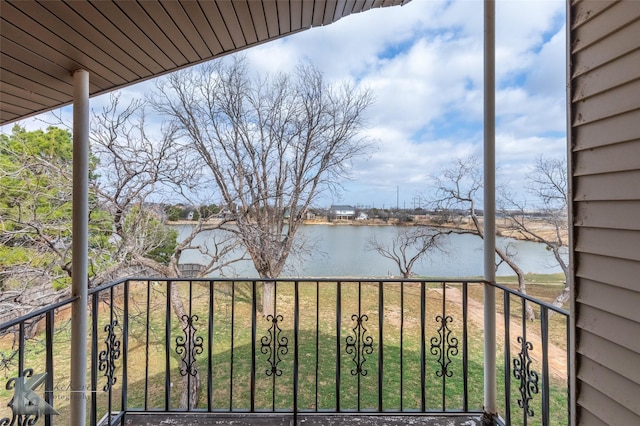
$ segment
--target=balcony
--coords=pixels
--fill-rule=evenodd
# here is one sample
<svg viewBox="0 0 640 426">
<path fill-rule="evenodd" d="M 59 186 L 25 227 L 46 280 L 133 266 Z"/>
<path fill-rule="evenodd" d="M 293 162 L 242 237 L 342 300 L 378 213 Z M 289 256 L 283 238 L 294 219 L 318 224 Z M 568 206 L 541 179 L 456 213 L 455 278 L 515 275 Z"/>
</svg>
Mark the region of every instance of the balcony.
<svg viewBox="0 0 640 426">
<path fill-rule="evenodd" d="M 182 424 L 209 424 L 214 421 L 230 424 L 355 424 L 409 424 L 413 423 L 474 425 L 488 419 L 496 424 L 565 425 L 569 422 L 568 312 L 514 291 L 508 287 L 479 280 L 445 280 L 277 279 L 265 284 L 275 286 L 275 298 L 271 306 L 262 306 L 263 281 L 220 279 L 163 279 L 136 278 L 115 282 L 89 291 L 87 391 L 75 396 L 86 398 L 90 425 L 130 424 L 137 425 L 158 424 L 172 419 Z M 0 325 L 1 368 L 7 382 L 1 391 L 0 424 L 68 423 L 70 392 L 70 310 L 72 298 Z M 484 367 L 483 297 L 485 285 L 494 288 L 498 294 L 496 370 L 499 416 L 483 420 Z M 524 301 L 535 309 L 537 321 L 524 321 Z M 58 413 L 47 411 L 45 401 Z"/>
</svg>

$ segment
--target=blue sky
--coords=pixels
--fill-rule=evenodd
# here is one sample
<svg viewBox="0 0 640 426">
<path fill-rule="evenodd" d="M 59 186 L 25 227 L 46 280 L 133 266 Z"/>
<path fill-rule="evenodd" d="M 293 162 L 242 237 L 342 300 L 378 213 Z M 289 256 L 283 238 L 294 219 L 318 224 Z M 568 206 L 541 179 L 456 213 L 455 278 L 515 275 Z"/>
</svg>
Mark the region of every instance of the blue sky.
<svg viewBox="0 0 640 426">
<path fill-rule="evenodd" d="M 256 68 L 272 71 L 290 69 L 299 57 L 307 58 L 323 70 L 329 78 L 350 80 L 372 90 L 377 101 L 369 113 L 369 135 L 378 140 L 377 149 L 369 158 L 354 163 L 353 172 L 354 180 L 347 183 L 341 198 L 333 197 L 327 202 L 395 207 L 399 188 L 400 207 L 413 205 L 415 196 L 429 194 L 430 178 L 455 157 L 482 156 L 483 18 L 483 2 L 474 0 L 452 1 L 414 0 L 405 6 L 371 11 L 348 17 L 332 25 L 307 32 L 248 51 L 249 59 Z M 497 118 L 496 141 L 497 162 L 500 169 L 499 182 L 507 183 L 517 192 L 524 184 L 524 177 L 538 155 L 564 157 L 566 149 L 565 40 L 565 4 L 563 0 L 497 0 L 496 5 L 496 108 Z"/>
<path fill-rule="evenodd" d="M 367 135 L 377 140 L 376 149 L 369 157 L 354 162 L 351 181 L 345 182 L 341 196 L 325 196 L 318 205 L 338 204 L 395 206 L 398 188 L 400 206 L 412 206 L 414 197 L 428 194 L 431 177 L 456 157 L 482 156 L 483 5 L 479 0 L 414 0 L 405 6 L 379 9 L 347 17 L 331 25 L 307 31 L 244 51 L 255 71 L 271 72 L 292 70 L 300 59 L 309 60 L 330 79 L 347 80 L 371 89 L 377 101 L 369 110 Z M 565 41 L 565 0 L 496 0 L 496 110 L 497 116 L 496 149 L 501 181 L 515 189 L 522 188 L 525 175 L 538 155 L 564 158 L 566 150 Z M 123 99 L 143 96 L 153 83 L 147 82 L 123 90 Z M 29 128 L 41 128 L 47 125 L 35 118 L 21 123 Z M 93 98 L 91 107 L 99 109 L 105 98 Z M 12 126 L 5 126 L 1 131 L 8 132 Z"/>
</svg>

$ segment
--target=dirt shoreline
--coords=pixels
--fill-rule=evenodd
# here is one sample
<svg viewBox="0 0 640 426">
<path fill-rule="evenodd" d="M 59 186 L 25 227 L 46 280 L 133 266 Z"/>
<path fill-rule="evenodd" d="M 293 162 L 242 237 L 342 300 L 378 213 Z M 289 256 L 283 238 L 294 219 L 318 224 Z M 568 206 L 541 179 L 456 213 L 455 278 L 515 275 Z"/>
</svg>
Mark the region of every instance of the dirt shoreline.
<svg viewBox="0 0 640 426">
<path fill-rule="evenodd" d="M 467 218 L 462 218 L 455 222 L 439 223 L 428 217 L 418 217 L 411 221 L 374 219 L 362 220 L 335 220 L 329 221 L 325 219 L 311 219 L 303 221 L 305 225 L 358 226 L 427 226 L 438 228 L 461 230 L 470 230 L 474 229 L 471 220 Z M 556 229 L 550 224 L 540 220 L 530 219 L 528 225 L 530 229 L 534 231 L 541 237 L 553 241 L 556 239 Z M 503 237 L 511 238 L 519 240 L 528 240 L 519 232 L 509 228 L 508 223 L 505 219 L 500 219 L 496 220 L 497 235 Z M 167 225 L 193 225 L 195 221 L 181 220 L 179 221 L 168 221 Z M 563 231 L 562 237 L 565 242 L 567 238 L 566 231 Z M 213 224 L 222 222 L 218 220 L 212 220 L 208 222 Z M 479 222 L 482 224 L 482 217 Z"/>
</svg>

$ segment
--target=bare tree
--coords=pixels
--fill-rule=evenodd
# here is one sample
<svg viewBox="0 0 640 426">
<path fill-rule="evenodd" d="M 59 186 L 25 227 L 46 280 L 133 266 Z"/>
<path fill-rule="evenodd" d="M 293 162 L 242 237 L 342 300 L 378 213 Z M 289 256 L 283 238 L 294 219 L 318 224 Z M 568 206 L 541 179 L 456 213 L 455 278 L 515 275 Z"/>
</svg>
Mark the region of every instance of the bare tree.
<svg viewBox="0 0 640 426">
<path fill-rule="evenodd" d="M 482 176 L 480 172 L 480 161 L 474 157 L 464 159 L 456 159 L 450 167 L 444 169 L 439 176 L 435 177 L 436 187 L 436 197 L 434 201 L 437 209 L 447 210 L 456 209 L 461 210 L 468 214 L 471 221 L 471 226 L 465 229 L 460 228 L 455 232 L 472 234 L 484 238 L 483 227 L 479 220 L 476 208 L 476 200 L 483 187 Z M 517 264 L 508 247 L 504 249 L 496 247 L 496 253 L 501 261 L 496 265 L 496 269 L 501 262 L 507 264 L 517 276 L 518 282 L 518 289 L 521 293 L 526 294 L 525 274 Z M 529 320 L 535 319 L 535 314 L 530 304 L 526 303 L 526 315 Z"/>
<path fill-rule="evenodd" d="M 471 218 L 477 221 L 476 208 L 476 201 L 479 193 L 483 187 L 482 176 L 480 172 L 480 161 L 474 157 L 470 157 L 465 159 L 458 158 L 452 162 L 450 167 L 443 169 L 440 176 L 435 177 L 437 197 L 435 201 L 437 209 L 447 211 L 456 210 L 468 212 Z"/>
<path fill-rule="evenodd" d="M 148 202 L 164 190 L 189 202 L 188 194 L 199 181 L 198 166 L 191 163 L 187 152 L 175 143 L 175 130 L 168 126 L 152 138 L 148 133 L 144 102 L 137 101 L 121 106 L 117 95 L 113 95 L 109 104 L 92 119 L 91 141 L 89 242 L 90 286 L 130 275 L 139 275 L 140 268 L 168 277 L 180 277 L 179 260 L 184 250 L 197 249 L 207 261 L 200 272 L 202 276 L 221 270 L 243 256 L 237 256 L 238 241 L 233 233 L 220 231 L 206 242 L 196 244 L 196 235 L 202 231 L 215 230 L 221 225 L 202 216 L 187 237 L 177 242 L 177 231 L 162 223 L 160 205 Z M 16 127 L 12 136 L 0 135 L 0 177 L 3 181 L 0 200 L 0 255 L 11 254 L 12 262 L 0 266 L 0 305 L 3 313 L 24 313 L 68 294 L 68 289 L 55 293 L 52 288 L 63 287 L 70 281 L 71 215 L 71 160 L 72 146 L 70 132 L 56 128 L 31 133 Z M 196 407 L 199 381 L 197 377 L 191 381 L 190 392 L 184 385 L 181 400 L 182 407 Z M 173 292 L 171 302 L 178 319 L 185 328 L 186 311 L 178 292 Z"/>
<path fill-rule="evenodd" d="M 96 172 L 98 176 L 95 191 L 99 208 L 108 211 L 112 218 L 112 230 L 116 247 L 111 254 L 114 268 L 121 269 L 129 263 L 136 264 L 143 262 L 149 268 L 154 262 L 170 266 L 171 272 L 166 276 L 179 276 L 178 260 L 185 249 L 197 249 L 207 255 L 212 247 L 210 259 L 203 273 L 208 274 L 222 267 L 218 262 L 224 254 L 234 249 L 237 245 L 230 239 L 223 244 L 217 244 L 193 246 L 194 237 L 200 232 L 217 229 L 219 223 L 209 223 L 202 217 L 184 240 L 176 244 L 175 235 L 165 235 L 169 230 L 160 219 L 162 214 L 159 203 L 149 203 L 151 194 L 158 198 L 163 192 L 172 191 L 172 197 L 188 201 L 187 192 L 195 189 L 198 182 L 198 169 L 182 148 L 175 141 L 175 128 L 165 127 L 159 136 L 153 137 L 148 136 L 144 101 L 134 100 L 122 108 L 117 94 L 111 96 L 111 102 L 98 114 L 93 116 L 91 137 L 92 151 L 97 161 Z M 154 258 L 152 254 L 168 241 L 172 242 L 170 253 L 163 258 Z M 113 279 L 109 271 L 102 271 L 94 281 Z M 228 248 L 221 252 L 223 246 Z M 157 271 L 159 267 L 152 267 Z"/>
<path fill-rule="evenodd" d="M 410 278 L 413 266 L 432 251 L 437 249 L 441 249 L 442 240 L 442 236 L 451 232 L 439 231 L 427 227 L 418 226 L 414 227 L 399 227 L 389 245 L 377 240 L 375 236 L 370 237 L 367 243 L 368 250 L 375 251 L 382 256 L 391 260 L 396 264 L 403 278 Z"/>
<path fill-rule="evenodd" d="M 245 59 L 236 57 L 228 65 L 222 61 L 213 61 L 199 67 L 173 74 L 160 82 L 153 103 L 157 110 L 169 118 L 200 157 L 210 173 L 228 208 L 234 212 L 235 228 L 228 228 L 239 235 L 262 279 L 278 277 L 288 257 L 304 241 L 294 238 L 311 204 L 323 190 L 339 190 L 341 180 L 348 177 L 351 160 L 367 151 L 371 141 L 359 135 L 363 125 L 363 114 L 372 101 L 368 91 L 360 91 L 347 84 L 329 85 L 317 69 L 307 64 L 298 65 L 295 73 L 252 78 Z M 263 314 L 272 313 L 273 285 L 265 282 L 263 289 Z"/>
<path fill-rule="evenodd" d="M 565 159 L 546 158 L 541 155 L 536 161 L 532 171 L 527 177 L 527 190 L 534 197 L 533 208 L 529 209 L 526 202 L 518 201 L 514 195 L 504 190 L 501 195 L 504 202 L 501 213 L 508 221 L 508 227 L 519 234 L 524 239 L 544 244 L 552 254 L 565 275 L 565 285 L 563 289 L 555 298 L 552 305 L 560 307 L 567 301 L 570 295 L 569 266 L 566 260 L 568 225 L 567 209 L 568 203 L 567 169 Z M 535 210 L 536 218 L 531 217 L 530 210 Z"/>
<path fill-rule="evenodd" d="M 198 181 L 197 165 L 193 164 L 187 153 L 175 141 L 176 129 L 169 126 L 164 128 L 159 138 L 149 137 L 146 130 L 145 102 L 135 100 L 121 108 L 118 95 L 112 95 L 110 103 L 98 114 L 94 115 L 91 137 L 93 153 L 99 161 L 96 171 L 99 177 L 95 190 L 100 208 L 111 212 L 115 248 L 111 249 L 113 264 L 105 270 L 97 271 L 93 284 L 118 278 L 131 268 L 142 267 L 166 277 L 180 277 L 179 260 L 185 250 L 196 249 L 208 260 L 200 272 L 201 277 L 217 271 L 242 258 L 243 255 L 227 257 L 238 247 L 238 241 L 233 234 L 226 232 L 208 239 L 208 243 L 195 244 L 196 236 L 202 232 L 220 229 L 221 222 L 209 222 L 206 217 L 201 217 L 188 235 L 181 242 L 176 242 L 177 232 L 164 225 L 159 219 L 159 212 L 147 203 L 152 194 L 157 195 L 162 190 L 172 190 L 175 197 L 188 197 L 189 190 L 195 189 Z M 201 380 L 197 374 L 191 378 L 184 376 L 180 407 L 189 408 L 197 406 Z M 175 291 L 171 295 L 172 306 L 182 329 L 188 329 L 188 315 L 179 293 Z"/>
</svg>

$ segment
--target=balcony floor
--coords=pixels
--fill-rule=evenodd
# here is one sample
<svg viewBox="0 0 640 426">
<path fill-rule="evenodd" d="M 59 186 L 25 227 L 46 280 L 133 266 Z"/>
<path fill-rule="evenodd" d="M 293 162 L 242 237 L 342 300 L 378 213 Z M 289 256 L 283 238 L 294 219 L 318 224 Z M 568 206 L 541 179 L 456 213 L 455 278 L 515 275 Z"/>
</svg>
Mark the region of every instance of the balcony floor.
<svg viewBox="0 0 640 426">
<path fill-rule="evenodd" d="M 482 420 L 480 415 L 455 415 L 450 416 L 436 415 L 400 415 L 356 414 L 352 415 L 330 414 L 318 414 L 310 415 L 300 414 L 296 425 L 314 426 L 363 425 L 383 426 L 404 425 L 462 426 L 482 426 Z M 293 425 L 293 417 L 289 414 L 280 415 L 276 414 L 227 415 L 223 414 L 184 414 L 172 413 L 134 414 L 128 413 L 124 424 L 132 426 L 146 426 L 175 425 L 192 426 L 215 425 L 229 425 L 240 426 L 259 425 L 288 426 Z"/>
</svg>

